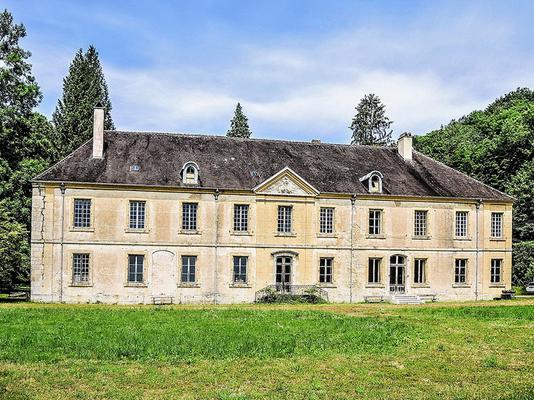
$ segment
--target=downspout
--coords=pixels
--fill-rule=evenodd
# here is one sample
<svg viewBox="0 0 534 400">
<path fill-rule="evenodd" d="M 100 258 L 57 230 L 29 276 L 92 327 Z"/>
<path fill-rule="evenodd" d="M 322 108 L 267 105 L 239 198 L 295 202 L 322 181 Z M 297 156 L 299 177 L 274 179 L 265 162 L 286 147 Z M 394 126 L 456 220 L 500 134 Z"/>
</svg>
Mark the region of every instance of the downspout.
<svg viewBox="0 0 534 400">
<path fill-rule="evenodd" d="M 219 204 L 218 200 L 219 196 L 219 189 L 215 189 L 214 197 L 216 204 L 216 210 L 215 233 L 215 252 L 214 275 L 214 286 L 213 303 L 217 305 L 218 289 L 218 258 L 219 236 Z"/>
<path fill-rule="evenodd" d="M 63 284 L 64 262 L 64 220 L 65 198 L 65 185 L 63 182 L 60 184 L 60 188 L 62 196 L 61 217 L 61 225 L 60 248 L 60 283 L 59 300 L 60 304 L 63 300 Z"/>
<path fill-rule="evenodd" d="M 350 241 L 350 265 L 349 288 L 349 303 L 353 303 L 353 241 L 354 219 L 354 211 L 355 205 L 356 195 L 353 195 L 351 199 L 351 218 Z"/>
<path fill-rule="evenodd" d="M 480 210 L 481 200 L 479 199 L 476 204 L 476 229 L 475 233 L 476 237 L 476 243 L 475 264 L 475 300 L 478 300 L 479 277 L 479 212 Z"/>
</svg>

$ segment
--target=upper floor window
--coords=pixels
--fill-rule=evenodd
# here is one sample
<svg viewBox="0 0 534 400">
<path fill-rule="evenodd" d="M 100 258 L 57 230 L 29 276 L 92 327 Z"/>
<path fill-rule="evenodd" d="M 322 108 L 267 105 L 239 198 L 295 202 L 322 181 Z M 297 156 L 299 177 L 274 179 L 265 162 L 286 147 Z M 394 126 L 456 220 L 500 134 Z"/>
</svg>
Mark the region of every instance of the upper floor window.
<svg viewBox="0 0 534 400">
<path fill-rule="evenodd" d="M 233 256 L 233 283 L 247 283 L 247 271 L 248 257 L 244 256 Z"/>
<path fill-rule="evenodd" d="M 182 230 L 193 231 L 197 230 L 197 215 L 198 203 L 182 203 Z"/>
<path fill-rule="evenodd" d="M 380 283 L 381 281 L 380 271 L 381 259 L 379 258 L 369 258 L 368 263 L 368 283 Z"/>
<path fill-rule="evenodd" d="M 278 206 L 278 223 L 277 225 L 279 233 L 292 233 L 292 206 Z"/>
<path fill-rule="evenodd" d="M 377 171 L 373 171 L 358 179 L 365 185 L 367 185 L 367 190 L 368 188 L 369 193 L 382 193 L 382 182 L 383 176 L 381 172 Z"/>
<path fill-rule="evenodd" d="M 78 228 L 89 228 L 91 225 L 91 199 L 75 199 L 74 202 L 73 227 Z"/>
<path fill-rule="evenodd" d="M 236 204 L 234 207 L 234 231 L 240 232 L 244 232 L 248 231 L 248 219 L 249 207 L 248 205 Z"/>
<path fill-rule="evenodd" d="M 427 236 L 427 211 L 416 210 L 414 213 L 414 236 Z"/>
<path fill-rule="evenodd" d="M 322 283 L 332 283 L 333 281 L 333 258 L 329 257 L 325 257 L 327 258 L 320 258 L 319 271 L 319 282 Z"/>
<path fill-rule="evenodd" d="M 415 259 L 414 262 L 414 283 L 418 284 L 422 284 L 426 282 L 425 269 L 426 271 L 426 259 Z"/>
<path fill-rule="evenodd" d="M 324 233 L 327 234 L 329 233 L 333 233 L 334 211 L 334 208 L 328 207 L 321 207 L 320 210 L 320 233 Z"/>
<path fill-rule="evenodd" d="M 380 210 L 369 210 L 369 234 L 372 235 L 380 235 L 381 233 L 382 215 L 382 211 Z"/>
<path fill-rule="evenodd" d="M 501 283 L 502 277 L 502 264 L 503 260 L 501 259 L 491 259 L 490 283 Z"/>
<path fill-rule="evenodd" d="M 503 213 L 499 212 L 492 212 L 491 215 L 491 237 L 494 238 L 502 238 L 503 236 Z"/>
<path fill-rule="evenodd" d="M 85 284 L 89 283 L 89 259 L 90 255 L 87 253 L 74 253 L 73 258 L 72 283 L 76 285 L 77 284 Z"/>
<path fill-rule="evenodd" d="M 146 205 L 145 201 L 129 201 L 129 229 L 145 229 L 145 209 Z"/>
<path fill-rule="evenodd" d="M 128 283 L 144 283 L 144 255 L 128 255 Z"/>
<path fill-rule="evenodd" d="M 184 283 L 196 283 L 196 264 L 197 256 L 182 256 L 181 282 Z"/>
<path fill-rule="evenodd" d="M 458 211 L 456 212 L 455 223 L 455 236 L 458 238 L 466 238 L 468 235 L 468 212 L 466 211 Z"/>
<path fill-rule="evenodd" d="M 189 162 L 185 163 L 182 169 L 182 182 L 185 184 L 198 184 L 199 170 L 198 166 L 196 163 L 192 162 Z"/>
<path fill-rule="evenodd" d="M 455 275 L 454 282 L 457 284 L 464 284 L 468 281 L 466 281 L 467 271 L 467 259 L 455 259 Z"/>
</svg>

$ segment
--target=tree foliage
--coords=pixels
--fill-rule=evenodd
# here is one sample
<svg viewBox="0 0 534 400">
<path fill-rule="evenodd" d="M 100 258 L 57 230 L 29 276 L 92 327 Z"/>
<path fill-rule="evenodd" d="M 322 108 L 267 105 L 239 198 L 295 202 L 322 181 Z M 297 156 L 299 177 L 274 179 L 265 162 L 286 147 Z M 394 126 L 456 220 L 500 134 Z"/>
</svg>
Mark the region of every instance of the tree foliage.
<svg viewBox="0 0 534 400">
<path fill-rule="evenodd" d="M 521 242 L 513 245 L 513 263 L 512 280 L 514 284 L 522 286 L 530 282 L 534 281 L 534 241 L 527 242 Z"/>
<path fill-rule="evenodd" d="M 234 115 L 230 123 L 230 128 L 227 133 L 227 136 L 232 137 L 236 137 L 249 138 L 252 133 L 249 127 L 247 118 L 243 112 L 242 107 L 238 102 L 235 110 Z"/>
<path fill-rule="evenodd" d="M 109 98 L 107 85 L 99 59 L 97 50 L 91 45 L 84 54 L 81 48 L 76 54 L 70 66 L 68 75 L 63 79 L 63 95 L 58 103 L 52 118 L 59 140 L 58 146 L 61 153 L 67 155 L 92 137 L 93 108 L 98 105 L 105 108 L 105 114 L 104 129 L 114 129 L 111 113 L 112 106 Z"/>
<path fill-rule="evenodd" d="M 374 94 L 368 94 L 363 97 L 356 108 L 356 113 L 349 128 L 352 132 L 352 139 L 351 144 L 364 145 L 389 145 L 391 141 L 392 130 L 390 128 L 392 123 L 386 115 L 385 110 L 385 106 L 381 101 L 379 97 Z"/>
</svg>

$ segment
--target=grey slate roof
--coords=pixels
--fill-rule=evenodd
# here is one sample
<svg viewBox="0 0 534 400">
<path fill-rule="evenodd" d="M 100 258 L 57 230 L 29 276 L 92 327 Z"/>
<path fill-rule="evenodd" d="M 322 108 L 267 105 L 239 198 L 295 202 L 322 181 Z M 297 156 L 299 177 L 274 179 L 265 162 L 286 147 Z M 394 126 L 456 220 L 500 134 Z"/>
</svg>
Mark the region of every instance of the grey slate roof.
<svg viewBox="0 0 534 400">
<path fill-rule="evenodd" d="M 336 193 L 367 194 L 367 189 L 358 179 L 375 169 L 383 174 L 383 189 L 385 194 L 405 196 L 429 196 L 491 199 L 509 201 L 514 200 L 505 194 L 417 152 L 412 162 L 405 162 L 394 147 L 356 146 L 349 145 L 273 140 L 230 138 L 223 136 L 214 136 L 137 132 L 105 131 L 104 159 L 92 159 L 92 140 L 88 141 L 66 158 L 35 178 L 35 181 L 73 182 L 177 187 L 182 186 L 180 173 L 185 162 L 194 161 L 199 167 L 200 187 L 207 188 L 250 190 L 285 167 L 290 168 L 321 192 Z M 135 164 L 140 165 L 140 172 L 131 172 L 129 167 Z"/>
</svg>

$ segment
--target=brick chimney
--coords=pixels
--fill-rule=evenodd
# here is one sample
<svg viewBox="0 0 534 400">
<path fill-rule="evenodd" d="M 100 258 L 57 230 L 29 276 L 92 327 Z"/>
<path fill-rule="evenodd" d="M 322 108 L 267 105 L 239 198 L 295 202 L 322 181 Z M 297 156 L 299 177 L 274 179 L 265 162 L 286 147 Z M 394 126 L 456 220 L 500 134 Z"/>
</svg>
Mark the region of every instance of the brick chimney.
<svg viewBox="0 0 534 400">
<path fill-rule="evenodd" d="M 405 161 L 410 161 L 413 159 L 412 156 L 412 137 L 411 133 L 407 132 L 401 134 L 397 142 L 397 144 L 398 152 Z"/>
<path fill-rule="evenodd" d="M 93 132 L 93 158 L 97 158 L 99 159 L 103 158 L 104 136 L 104 107 L 94 107 Z"/>
</svg>

